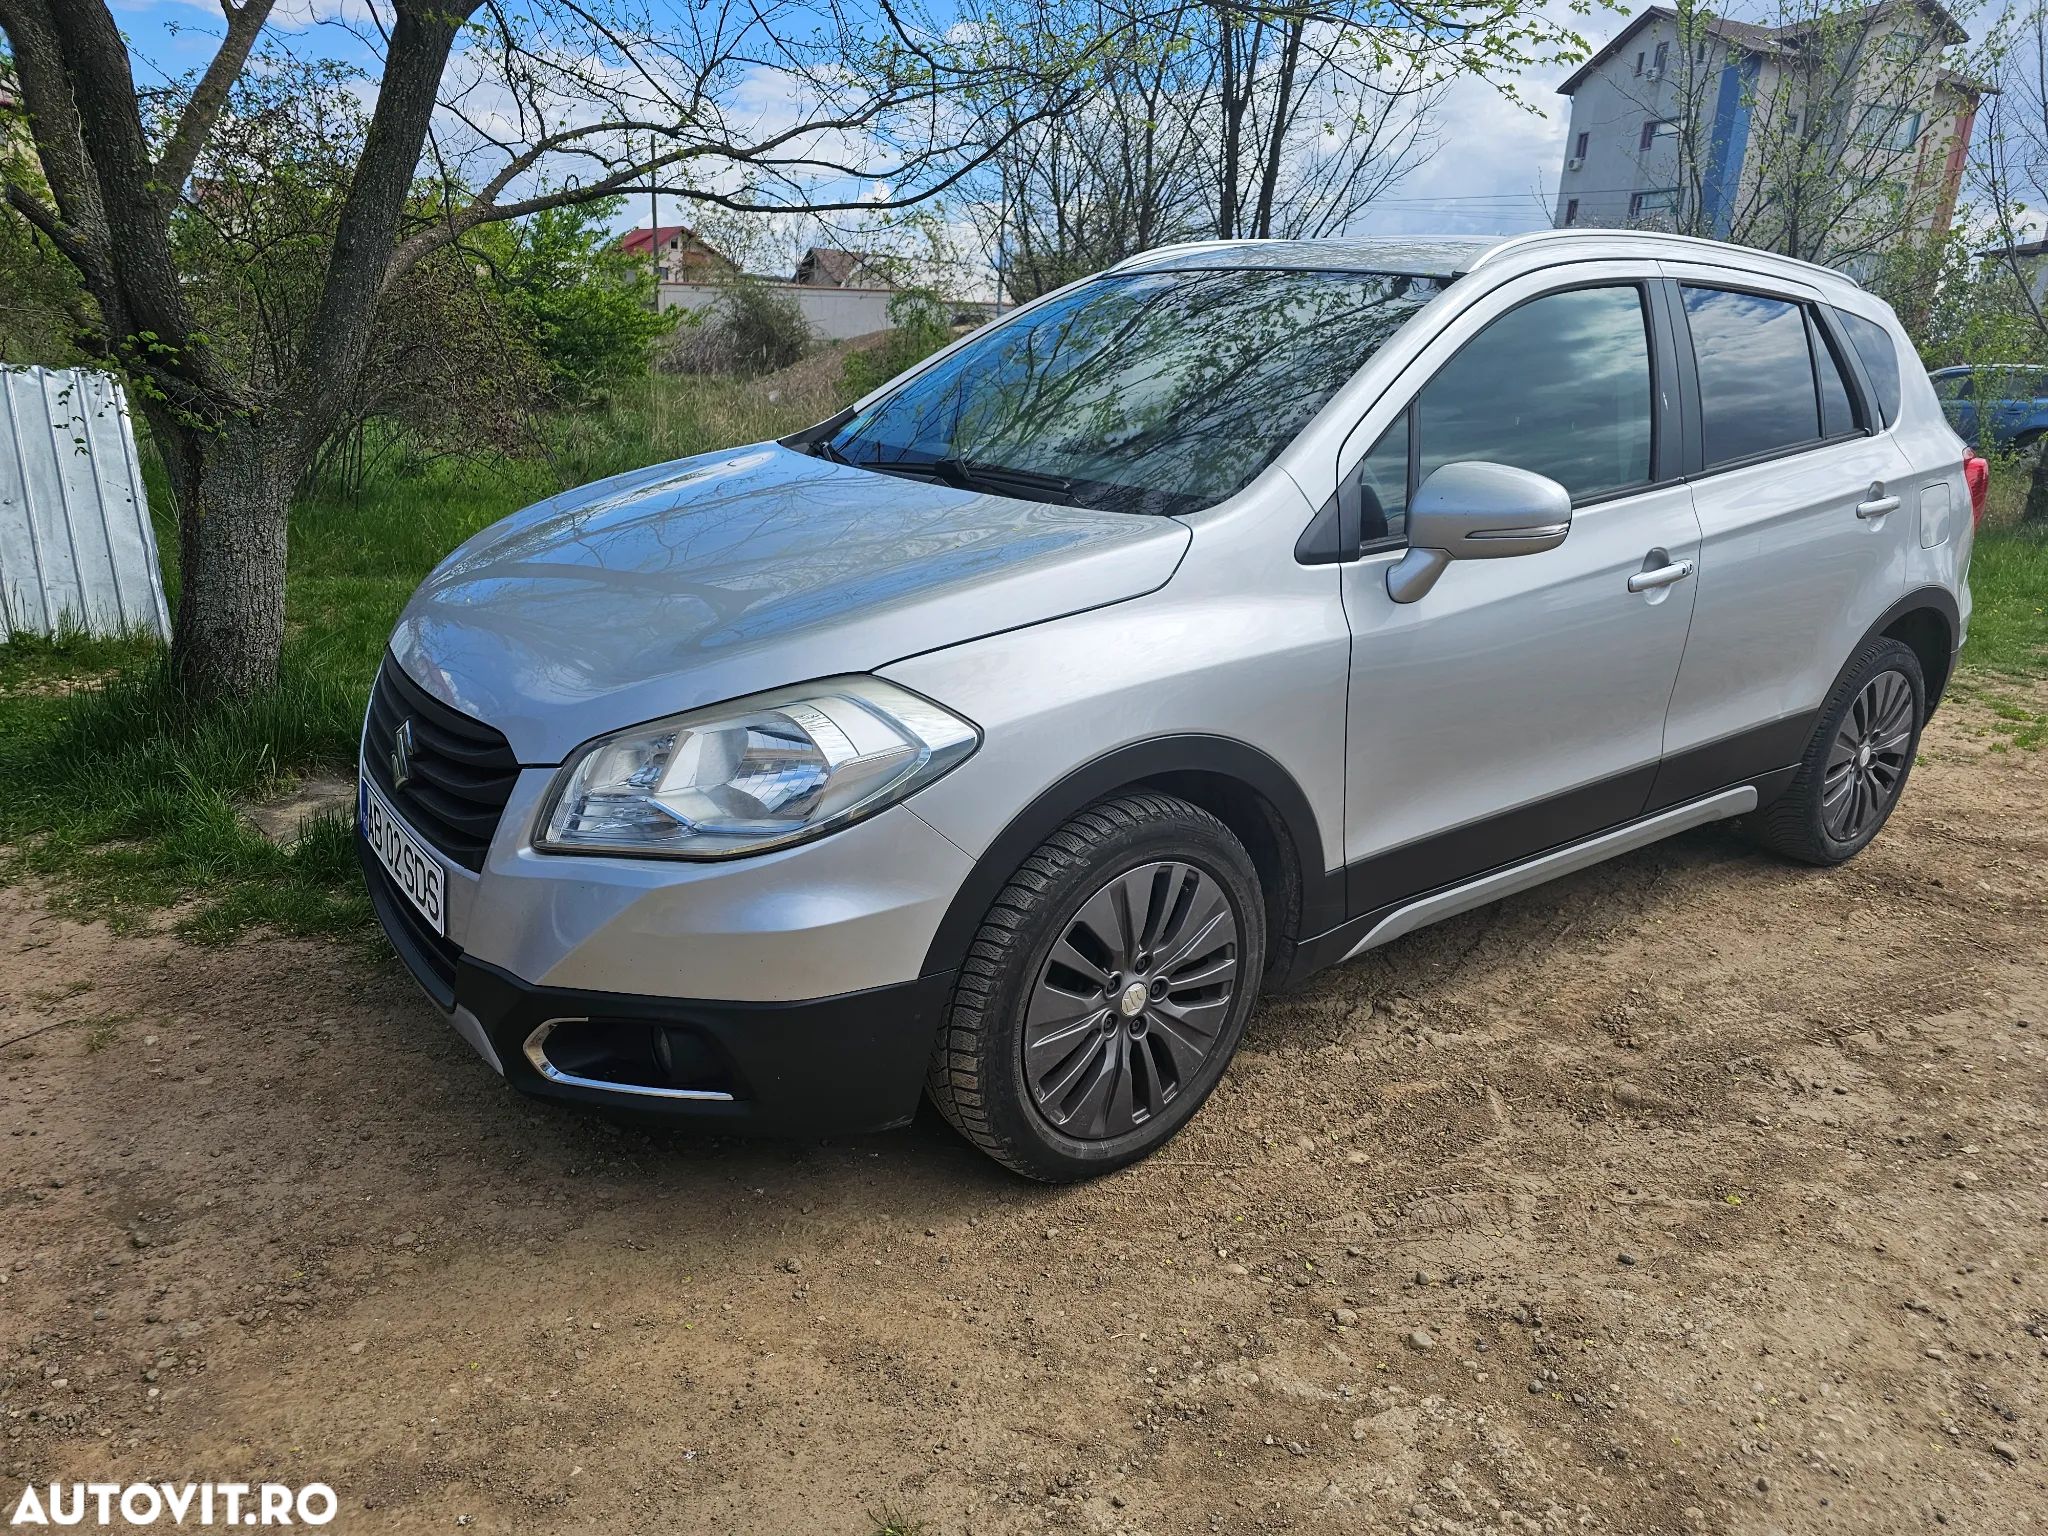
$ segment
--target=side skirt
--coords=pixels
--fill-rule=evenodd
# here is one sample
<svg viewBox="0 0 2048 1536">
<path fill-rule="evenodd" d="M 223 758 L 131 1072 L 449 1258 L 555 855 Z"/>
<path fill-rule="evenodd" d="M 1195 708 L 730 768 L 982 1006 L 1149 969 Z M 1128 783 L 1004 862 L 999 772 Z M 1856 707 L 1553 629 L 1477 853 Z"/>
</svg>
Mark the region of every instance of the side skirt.
<svg viewBox="0 0 2048 1536">
<path fill-rule="evenodd" d="M 1725 789 L 1428 893 L 1397 902 L 1350 921 L 1300 947 L 1298 963 L 1288 981 L 1298 983 L 1317 970 L 1347 960 L 1435 922 L 1524 891 L 1702 825 L 1747 814 L 1767 798 L 1753 782 Z M 1774 794 L 1783 785 L 1771 782 L 1765 788 Z"/>
<path fill-rule="evenodd" d="M 1424 926 L 1520 892 L 1698 826 L 1744 814 L 1757 806 L 1759 797 L 1754 786 L 1742 786 L 1665 811 L 1586 840 L 1399 906 L 1379 920 L 1342 958 L 1346 960 Z"/>
</svg>

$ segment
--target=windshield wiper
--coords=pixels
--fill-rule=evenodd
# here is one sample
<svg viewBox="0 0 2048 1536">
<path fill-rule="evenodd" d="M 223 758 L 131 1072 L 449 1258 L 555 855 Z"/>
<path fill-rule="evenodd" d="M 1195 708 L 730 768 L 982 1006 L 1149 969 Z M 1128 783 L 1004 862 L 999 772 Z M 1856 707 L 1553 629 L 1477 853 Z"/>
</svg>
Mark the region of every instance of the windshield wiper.
<svg viewBox="0 0 2048 1536">
<path fill-rule="evenodd" d="M 1020 497 L 1073 502 L 1075 494 L 1071 480 L 1054 474 L 985 463 L 959 456 L 913 459 L 854 458 L 829 439 L 819 439 L 811 451 L 841 463 L 877 472 L 943 483 L 959 489 Z"/>
<path fill-rule="evenodd" d="M 930 469 L 951 479 L 962 488 L 1001 494 L 1023 493 L 1027 496 L 1054 497 L 1072 499 L 1073 492 L 1072 482 L 1065 477 L 1043 472 L 985 463 L 961 457 L 943 457 L 927 461 Z"/>
</svg>

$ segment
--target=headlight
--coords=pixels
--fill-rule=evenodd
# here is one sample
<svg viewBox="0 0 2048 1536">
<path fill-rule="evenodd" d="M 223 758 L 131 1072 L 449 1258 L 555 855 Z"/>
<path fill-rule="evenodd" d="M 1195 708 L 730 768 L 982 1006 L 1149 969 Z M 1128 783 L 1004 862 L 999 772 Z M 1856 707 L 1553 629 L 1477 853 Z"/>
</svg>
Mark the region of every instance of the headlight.
<svg viewBox="0 0 2048 1536">
<path fill-rule="evenodd" d="M 816 836 L 892 804 L 947 771 L 979 745 L 975 727 L 918 695 L 871 677 L 854 676 L 797 686 L 637 726 L 593 741 L 566 765 L 548 802 L 538 843 L 543 850 L 713 859 L 761 852 Z"/>
</svg>

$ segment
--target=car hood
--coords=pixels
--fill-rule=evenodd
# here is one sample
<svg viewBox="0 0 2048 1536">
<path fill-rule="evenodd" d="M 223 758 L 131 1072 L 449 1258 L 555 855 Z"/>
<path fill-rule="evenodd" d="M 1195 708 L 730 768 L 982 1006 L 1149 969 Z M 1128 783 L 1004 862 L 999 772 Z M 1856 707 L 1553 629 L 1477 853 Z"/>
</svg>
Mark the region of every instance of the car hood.
<svg viewBox="0 0 2048 1536">
<path fill-rule="evenodd" d="M 411 598 L 390 643 L 407 675 L 443 702 L 504 732 L 522 764 L 553 765 L 589 738 L 648 719 L 811 678 L 872 670 L 906 656 L 1141 595 L 1164 585 L 1187 547 L 1191 530 L 1173 519 L 1100 512 L 975 493 L 845 466 L 769 443 L 639 470 L 543 501 L 481 532 L 447 558 Z"/>
</svg>

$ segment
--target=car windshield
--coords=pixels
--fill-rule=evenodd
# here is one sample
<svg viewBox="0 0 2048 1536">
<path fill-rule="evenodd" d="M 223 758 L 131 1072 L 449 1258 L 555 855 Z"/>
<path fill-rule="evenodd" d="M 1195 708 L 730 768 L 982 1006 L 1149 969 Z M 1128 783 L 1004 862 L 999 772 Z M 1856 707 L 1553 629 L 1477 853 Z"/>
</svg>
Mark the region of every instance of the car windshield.
<svg viewBox="0 0 2048 1536">
<path fill-rule="evenodd" d="M 1395 331 L 1445 285 L 1439 279 L 1371 273 L 1292 270 L 1197 270 L 1103 276 L 989 331 L 842 425 L 813 449 L 845 463 L 1015 496 L 1131 513 L 1175 514 L 1213 506 L 1247 485 Z"/>
</svg>

